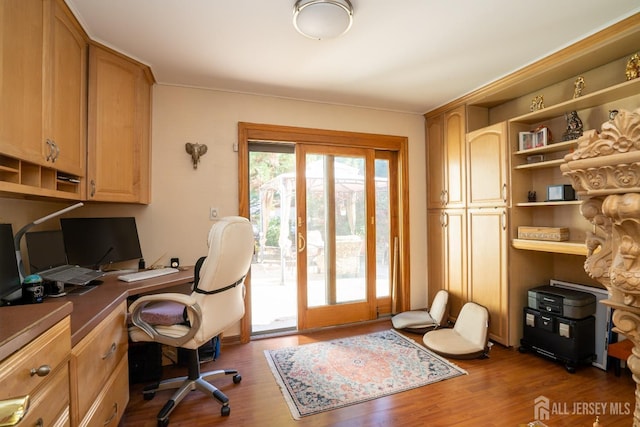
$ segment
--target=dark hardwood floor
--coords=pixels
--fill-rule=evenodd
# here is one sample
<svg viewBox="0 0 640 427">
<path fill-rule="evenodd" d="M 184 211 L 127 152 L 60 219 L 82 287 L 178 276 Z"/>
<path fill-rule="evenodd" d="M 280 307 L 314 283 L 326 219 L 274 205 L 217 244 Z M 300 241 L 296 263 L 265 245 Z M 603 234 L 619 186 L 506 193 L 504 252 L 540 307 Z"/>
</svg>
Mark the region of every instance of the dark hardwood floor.
<svg viewBox="0 0 640 427">
<path fill-rule="evenodd" d="M 549 398 L 551 415 L 544 423 L 550 427 L 571 426 L 591 427 L 598 414 L 601 427 L 632 426 L 635 384 L 626 368 L 620 377 L 592 366 L 581 367 L 573 374 L 568 373 L 563 365 L 532 354 L 522 354 L 515 349 L 494 345 L 488 359 L 450 360 L 469 372 L 466 375 L 349 407 L 303 418 L 297 421 L 293 419 L 267 364 L 264 350 L 365 333 L 391 328 L 391 322 L 387 320 L 362 325 L 324 330 L 308 334 L 259 339 L 247 344 L 224 345 L 217 361 L 202 364 L 202 371 L 227 368 L 240 370 L 243 380 L 235 386 L 229 376 L 213 382 L 230 398 L 231 415 L 227 417 L 220 417 L 220 405 L 214 400 L 197 391 L 192 392 L 174 411 L 170 419 L 171 426 L 308 426 L 520 426 L 534 420 L 534 400 L 541 396 Z M 170 391 L 159 392 L 150 402 L 143 400 L 141 390 L 145 384 L 131 384 L 131 399 L 119 426 L 155 426 L 157 413 L 171 395 Z M 183 370 L 165 366 L 163 376 L 168 377 L 183 375 Z M 421 344 L 421 335 L 406 334 Z"/>
</svg>

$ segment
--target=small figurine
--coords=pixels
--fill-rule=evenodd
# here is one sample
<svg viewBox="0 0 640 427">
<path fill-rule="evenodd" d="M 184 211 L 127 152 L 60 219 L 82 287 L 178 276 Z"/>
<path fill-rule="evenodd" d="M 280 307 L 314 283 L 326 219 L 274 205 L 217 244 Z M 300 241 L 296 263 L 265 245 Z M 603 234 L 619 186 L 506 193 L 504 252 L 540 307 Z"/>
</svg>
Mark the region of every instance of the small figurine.
<svg viewBox="0 0 640 427">
<path fill-rule="evenodd" d="M 531 112 L 545 108 L 544 107 L 543 97 L 542 95 L 538 95 L 532 99 L 530 109 Z"/>
<path fill-rule="evenodd" d="M 579 138 L 583 133 L 583 124 L 581 120 L 578 116 L 577 111 L 573 111 L 565 115 L 567 122 L 567 127 L 566 131 L 563 135 L 562 140 L 567 141 Z"/>
<path fill-rule="evenodd" d="M 583 77 L 579 76 L 576 80 L 574 84 L 574 93 L 573 97 L 574 99 L 580 97 L 585 86 L 585 82 Z"/>
<path fill-rule="evenodd" d="M 627 81 L 634 79 L 640 76 L 640 57 L 638 53 L 631 56 L 626 65 L 626 69 L 625 73 Z"/>
<path fill-rule="evenodd" d="M 537 198 L 536 193 L 535 191 L 528 191 L 528 202 L 536 202 Z"/>
</svg>

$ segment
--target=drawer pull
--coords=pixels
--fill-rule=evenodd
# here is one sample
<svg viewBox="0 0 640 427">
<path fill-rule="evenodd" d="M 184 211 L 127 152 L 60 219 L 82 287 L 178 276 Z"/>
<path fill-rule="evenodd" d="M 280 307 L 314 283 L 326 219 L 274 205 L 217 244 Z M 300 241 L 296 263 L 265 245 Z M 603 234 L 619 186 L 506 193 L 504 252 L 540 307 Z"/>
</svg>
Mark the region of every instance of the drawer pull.
<svg viewBox="0 0 640 427">
<path fill-rule="evenodd" d="M 2 426 L 14 426 L 18 424 L 28 412 L 30 401 L 29 395 L 27 395 L 22 397 L 4 400 L 0 401 L 0 419 L 2 422 Z"/>
<path fill-rule="evenodd" d="M 115 353 L 117 347 L 115 342 L 113 343 L 112 343 L 107 353 L 105 353 L 102 357 L 103 360 L 107 359 Z"/>
<path fill-rule="evenodd" d="M 36 375 L 40 377 L 43 377 L 48 375 L 51 371 L 51 367 L 48 365 L 43 365 L 38 368 L 32 368 L 30 371 L 30 376 L 32 376 Z"/>
<path fill-rule="evenodd" d="M 113 420 L 118 414 L 118 406 L 117 402 L 116 402 L 113 407 L 113 411 L 112 415 L 102 424 L 105 426 L 111 423 Z"/>
</svg>

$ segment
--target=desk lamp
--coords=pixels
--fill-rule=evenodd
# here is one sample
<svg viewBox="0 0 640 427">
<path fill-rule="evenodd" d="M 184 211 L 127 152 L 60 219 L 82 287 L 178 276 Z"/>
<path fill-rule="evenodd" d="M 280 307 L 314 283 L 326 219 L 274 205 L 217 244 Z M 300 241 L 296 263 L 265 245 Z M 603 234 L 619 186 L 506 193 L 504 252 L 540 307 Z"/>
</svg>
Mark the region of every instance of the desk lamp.
<svg viewBox="0 0 640 427">
<path fill-rule="evenodd" d="M 84 204 L 81 202 L 76 204 L 55 212 L 43 217 L 36 220 L 22 227 L 16 234 L 14 238 L 14 243 L 16 252 L 16 256 L 17 260 L 21 284 L 24 279 L 25 275 L 24 267 L 20 250 L 20 243 L 23 236 L 26 232 L 34 226 L 65 213 L 76 208 L 83 206 Z"/>
</svg>

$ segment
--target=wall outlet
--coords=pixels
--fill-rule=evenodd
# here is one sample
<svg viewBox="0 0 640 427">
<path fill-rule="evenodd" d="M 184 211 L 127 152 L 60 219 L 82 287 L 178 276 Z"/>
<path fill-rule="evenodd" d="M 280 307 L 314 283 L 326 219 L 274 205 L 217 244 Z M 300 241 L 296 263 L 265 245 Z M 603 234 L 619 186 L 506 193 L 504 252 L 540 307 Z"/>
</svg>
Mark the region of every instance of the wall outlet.
<svg viewBox="0 0 640 427">
<path fill-rule="evenodd" d="M 210 211 L 209 216 L 210 220 L 214 220 L 218 219 L 218 209 L 213 207 L 210 207 Z"/>
</svg>

